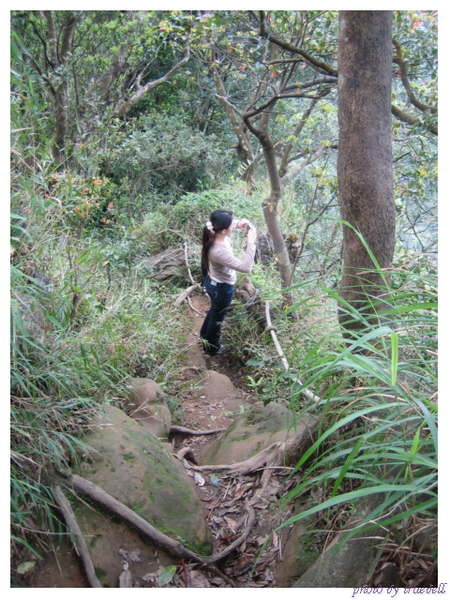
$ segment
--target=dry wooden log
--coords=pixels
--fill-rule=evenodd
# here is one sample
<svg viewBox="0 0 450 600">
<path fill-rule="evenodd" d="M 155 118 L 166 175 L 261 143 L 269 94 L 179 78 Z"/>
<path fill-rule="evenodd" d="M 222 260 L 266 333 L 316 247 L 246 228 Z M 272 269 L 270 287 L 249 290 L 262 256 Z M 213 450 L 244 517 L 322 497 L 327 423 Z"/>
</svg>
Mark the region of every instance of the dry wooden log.
<svg viewBox="0 0 450 600">
<path fill-rule="evenodd" d="M 185 271 L 185 253 L 183 248 L 169 248 L 153 256 L 142 259 L 142 264 L 146 267 L 152 270 L 152 277 L 157 280 L 166 280 L 173 276 L 178 277 Z"/>
<path fill-rule="evenodd" d="M 102 587 L 95 574 L 95 570 L 90 556 L 89 551 L 73 512 L 62 490 L 58 484 L 53 484 L 53 490 L 55 499 L 64 517 L 66 524 L 73 534 L 75 539 L 75 547 L 81 558 L 90 586 L 99 588 Z"/>
<path fill-rule="evenodd" d="M 247 524 L 241 536 L 221 552 L 211 556 L 200 556 L 185 547 L 180 543 L 167 536 L 152 526 L 144 519 L 103 490 L 94 484 L 83 478 L 72 474 L 71 481 L 74 490 L 83 493 L 104 506 L 116 515 L 129 523 L 157 544 L 172 554 L 180 558 L 194 561 L 201 564 L 209 565 L 221 560 L 231 553 L 235 548 L 239 547 L 248 536 L 255 519 L 255 512 L 251 506 L 245 506 L 244 509 L 248 515 L 248 519 Z"/>
</svg>

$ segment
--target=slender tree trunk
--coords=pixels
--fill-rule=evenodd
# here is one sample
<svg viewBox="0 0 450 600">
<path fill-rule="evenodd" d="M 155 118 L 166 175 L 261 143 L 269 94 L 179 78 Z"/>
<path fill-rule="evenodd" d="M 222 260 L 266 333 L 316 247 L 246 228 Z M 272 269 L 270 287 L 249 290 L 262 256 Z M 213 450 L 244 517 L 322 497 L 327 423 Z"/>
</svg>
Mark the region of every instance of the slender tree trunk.
<svg viewBox="0 0 450 600">
<path fill-rule="evenodd" d="M 64 150 L 67 127 L 67 96 L 65 84 L 61 84 L 57 89 L 53 102 L 54 106 L 54 120 L 55 118 L 54 134 L 52 146 L 52 155 L 54 164 L 58 165 L 62 163 L 64 158 Z"/>
<path fill-rule="evenodd" d="M 339 55 L 338 100 L 339 133 L 338 178 L 342 219 L 361 233 L 381 268 L 389 267 L 393 257 L 395 241 L 395 209 L 393 187 L 391 115 L 392 41 L 392 13 L 388 11 L 341 11 L 339 17 L 339 29 L 338 50 Z M 387 291 L 382 278 L 376 271 L 372 260 L 354 230 L 343 224 L 343 275 L 340 286 L 340 296 L 360 311 L 368 302 L 368 298 L 379 297 Z M 348 316 L 341 312 L 340 321 L 348 330 L 360 328 L 358 323 L 348 324 Z"/>
<path fill-rule="evenodd" d="M 263 150 L 271 186 L 271 192 L 268 198 L 263 202 L 262 206 L 266 223 L 274 245 L 275 254 L 283 288 L 289 287 L 291 278 L 291 263 L 287 247 L 283 236 L 279 226 L 277 208 L 283 189 L 277 166 L 274 145 L 268 131 L 268 125 L 275 103 L 275 101 L 262 115 L 259 129 L 255 128 L 251 123 L 249 118 L 244 115 L 244 120 L 247 126 L 250 130 L 259 140 Z M 286 305 L 293 305 L 293 297 L 292 292 L 285 292 L 283 295 Z"/>
<path fill-rule="evenodd" d="M 53 11 L 44 11 L 44 15 L 47 23 L 48 41 L 49 52 L 48 61 L 52 69 L 55 70 L 65 67 L 71 49 L 74 34 L 77 23 L 77 19 L 74 13 L 68 11 L 60 32 L 57 35 Z M 67 117 L 68 105 L 66 83 L 63 76 L 62 81 L 52 93 L 54 109 L 54 134 L 52 146 L 52 157 L 55 165 L 60 165 L 64 157 L 64 148 L 66 139 L 67 125 Z"/>
<path fill-rule="evenodd" d="M 218 93 L 218 97 L 232 126 L 238 140 L 237 151 L 238 157 L 241 162 L 248 167 L 244 173 L 243 178 L 252 188 L 254 185 L 254 174 L 256 166 L 255 162 L 249 134 L 241 118 L 237 116 L 233 107 L 226 99 L 226 92 L 223 83 L 215 66 L 211 63 L 211 70 Z"/>
</svg>

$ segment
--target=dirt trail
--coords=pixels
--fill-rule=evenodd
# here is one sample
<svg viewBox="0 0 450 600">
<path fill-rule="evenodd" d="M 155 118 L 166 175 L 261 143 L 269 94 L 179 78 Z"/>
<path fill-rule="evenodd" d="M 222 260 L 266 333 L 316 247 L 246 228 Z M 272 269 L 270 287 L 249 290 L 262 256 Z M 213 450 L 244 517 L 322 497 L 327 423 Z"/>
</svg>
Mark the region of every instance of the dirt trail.
<svg viewBox="0 0 450 600">
<path fill-rule="evenodd" d="M 263 495 L 257 494 L 261 484 L 261 473 L 249 476 L 215 474 L 211 476 L 205 473 L 200 477 L 186 464 L 188 474 L 194 478 L 196 489 L 204 507 L 209 527 L 214 537 L 214 554 L 222 551 L 241 533 L 245 519 L 244 504 L 250 500 L 257 513 L 257 519 L 249 536 L 239 548 L 224 561 L 220 568 L 214 567 L 200 569 L 195 565 L 187 565 L 180 571 L 180 561 L 144 540 L 135 532 L 122 523 L 117 523 L 117 548 L 124 547 L 131 549 L 149 547 L 154 548 L 155 565 L 151 570 L 162 569 L 169 564 L 176 565 L 179 573 L 167 587 L 274 587 L 278 578 L 277 565 L 282 556 L 282 548 L 286 543 L 289 534 L 288 530 L 276 535 L 264 551 L 250 582 L 248 576 L 267 537 L 291 512 L 291 507 L 281 512 L 274 510 L 274 496 L 283 484 L 285 475 L 274 473 Z M 189 311 L 190 330 L 186 334 L 179 357 L 184 367 L 182 372 L 183 392 L 179 394 L 181 401 L 177 414 L 180 425 L 194 431 L 227 428 L 243 408 L 250 406 L 256 399 L 244 389 L 242 382 L 243 378 L 226 353 L 216 357 L 204 356 L 198 340 L 199 331 L 210 302 L 206 296 L 200 295 L 190 299 L 195 311 L 186 304 L 184 310 Z M 83 571 L 69 543 L 66 539 L 61 550 L 47 556 L 40 569 L 30 581 L 31 587 L 88 587 Z M 200 465 L 202 456 L 206 450 L 222 433 L 203 436 L 194 436 L 177 434 L 171 436 L 172 451 L 176 453 L 183 447 L 190 446 Z M 157 582 L 144 582 L 139 577 L 135 583 L 140 587 L 157 587 Z"/>
<path fill-rule="evenodd" d="M 198 341 L 200 328 L 210 304 L 208 296 L 202 295 L 193 297 L 190 301 L 192 308 L 187 305 L 185 309 L 189 315 L 191 324 L 186 343 L 188 349 L 181 358 L 186 364 L 183 377 L 186 381 L 186 391 L 183 395 L 180 410 L 180 419 L 184 427 L 195 430 L 208 430 L 228 427 L 243 408 L 254 403 L 255 396 L 240 388 L 241 382 L 241 376 L 232 365 L 226 353 L 213 357 L 203 354 L 201 345 Z M 173 440 L 176 450 L 182 445 L 190 445 L 196 455 L 201 456 L 220 434 L 213 434 L 208 436 L 194 437 L 175 435 Z"/>
</svg>

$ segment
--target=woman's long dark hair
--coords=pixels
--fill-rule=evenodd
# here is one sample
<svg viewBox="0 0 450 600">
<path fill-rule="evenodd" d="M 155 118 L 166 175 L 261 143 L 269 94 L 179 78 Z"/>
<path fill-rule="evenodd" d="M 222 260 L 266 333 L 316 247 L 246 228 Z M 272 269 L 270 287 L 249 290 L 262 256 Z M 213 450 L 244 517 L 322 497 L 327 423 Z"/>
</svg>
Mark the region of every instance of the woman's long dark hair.
<svg viewBox="0 0 450 600">
<path fill-rule="evenodd" d="M 207 271 L 209 268 L 209 261 L 208 254 L 210 248 L 214 242 L 215 232 L 227 229 L 231 225 L 233 218 L 232 212 L 223 210 L 216 210 L 210 215 L 210 220 L 213 227 L 213 231 L 211 231 L 205 226 L 203 231 L 202 248 L 202 257 L 203 263 Z"/>
</svg>

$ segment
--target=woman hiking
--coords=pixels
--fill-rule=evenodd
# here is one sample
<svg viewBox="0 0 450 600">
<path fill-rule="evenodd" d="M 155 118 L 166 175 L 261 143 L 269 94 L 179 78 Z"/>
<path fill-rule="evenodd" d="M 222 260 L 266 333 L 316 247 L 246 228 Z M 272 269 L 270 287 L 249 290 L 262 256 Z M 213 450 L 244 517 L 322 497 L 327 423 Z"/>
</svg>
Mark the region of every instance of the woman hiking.
<svg viewBox="0 0 450 600">
<path fill-rule="evenodd" d="M 221 326 L 233 297 L 236 278 L 236 271 L 250 273 L 253 267 L 256 248 L 255 242 L 257 234 L 256 230 L 247 219 L 233 222 L 233 216 L 231 212 L 223 210 L 217 210 L 212 213 L 203 230 L 202 263 L 206 271 L 204 286 L 211 300 L 211 306 L 203 323 L 200 333 L 200 338 L 203 343 L 203 353 L 210 355 L 217 355 L 225 351 L 225 347 L 220 343 Z M 234 256 L 230 239 L 232 232 L 235 227 L 248 230 L 248 241 L 244 259 L 240 260 Z"/>
</svg>

